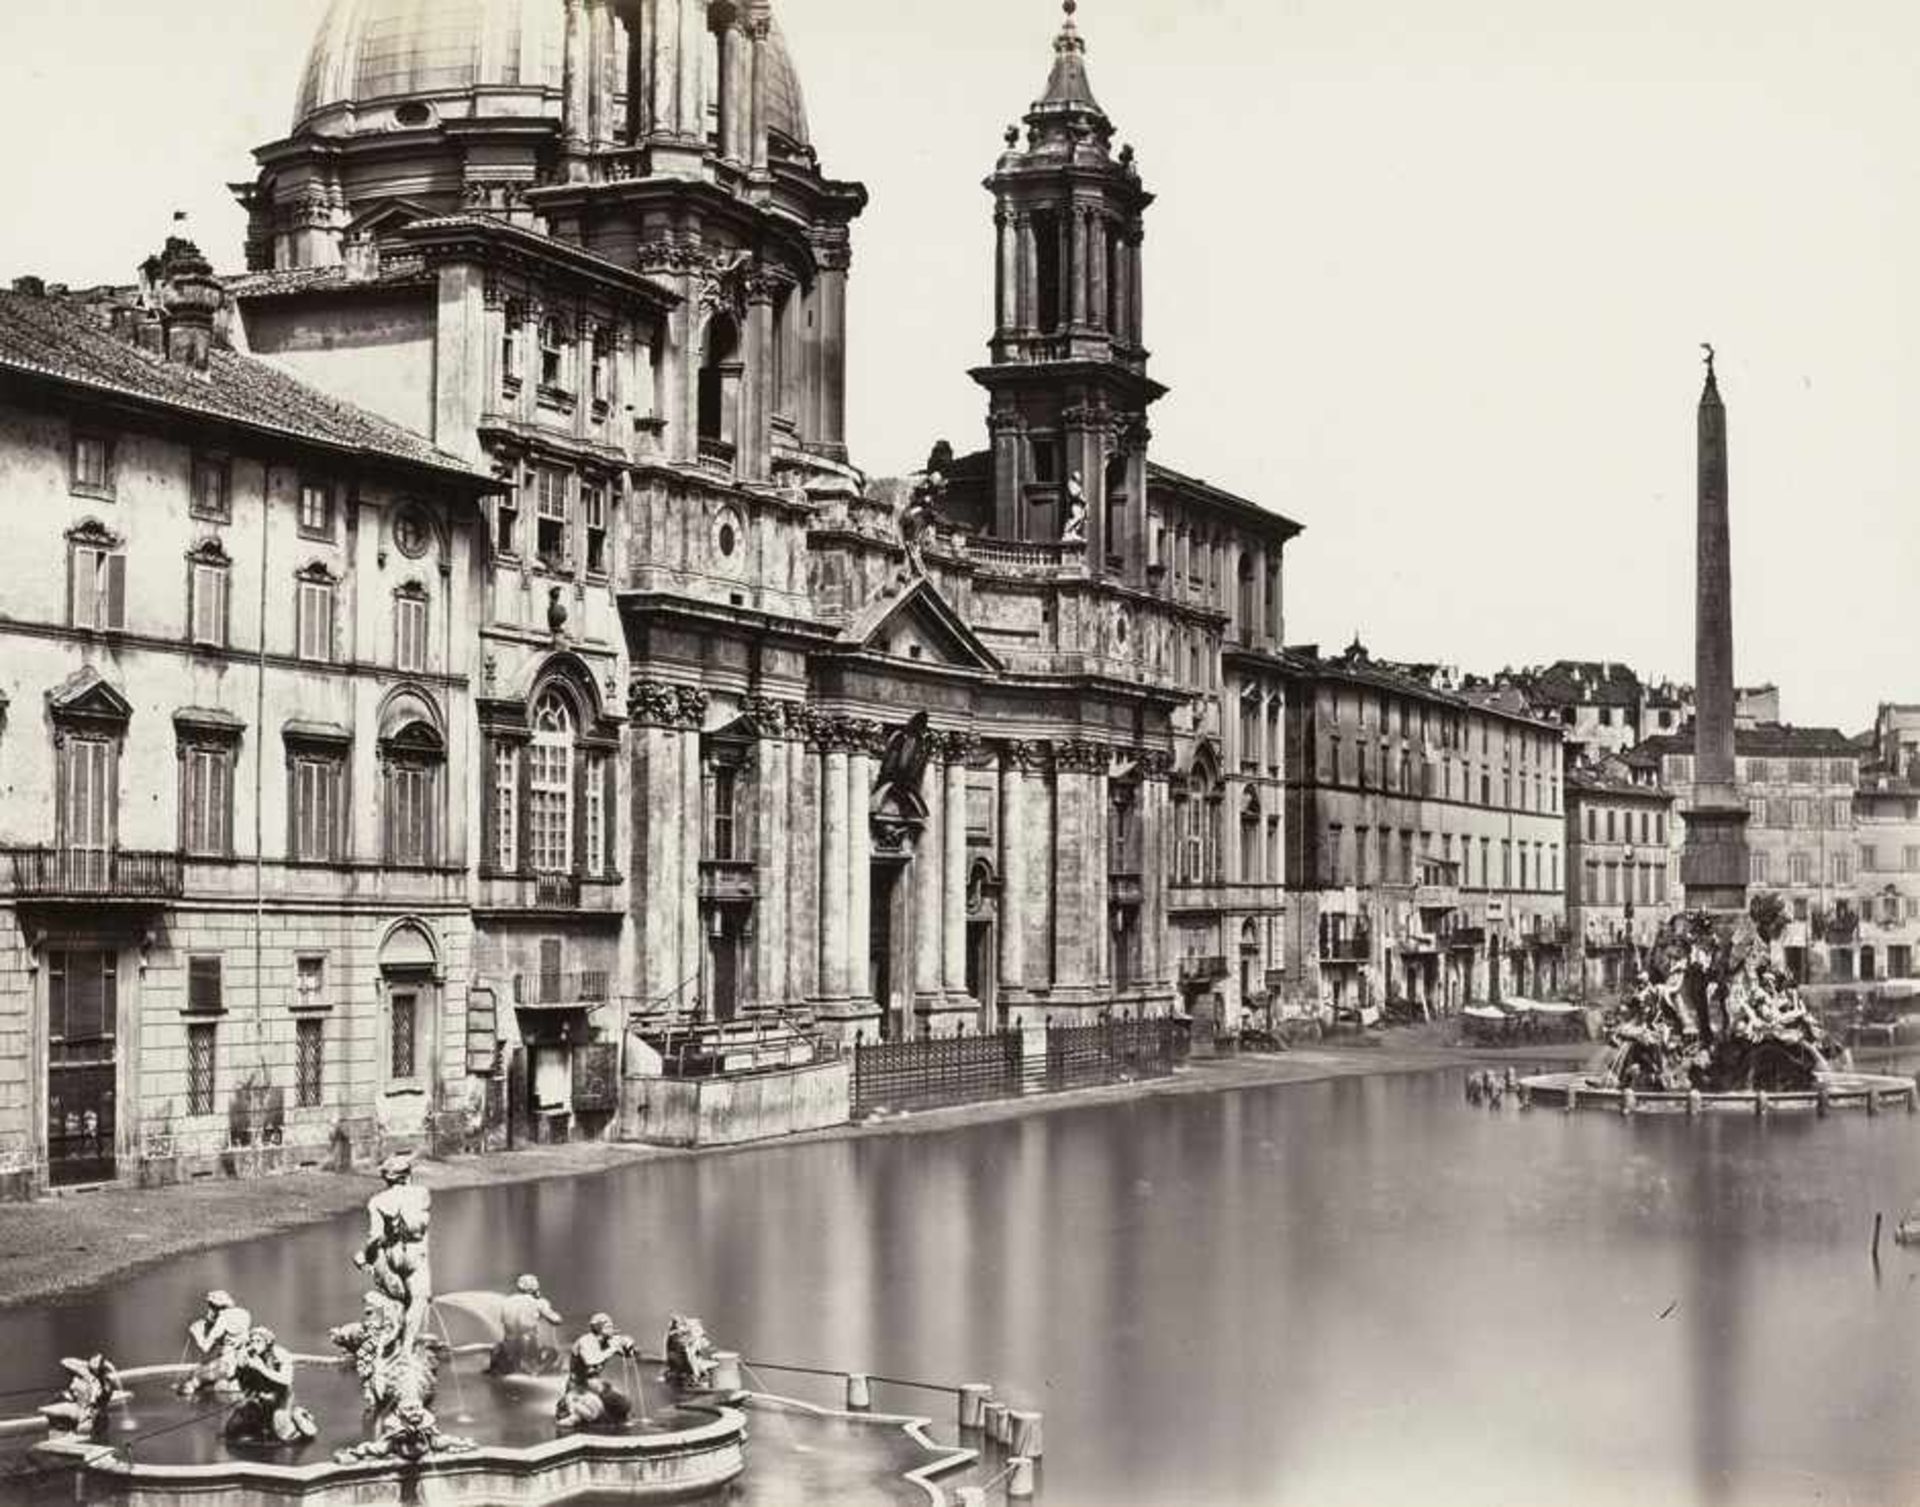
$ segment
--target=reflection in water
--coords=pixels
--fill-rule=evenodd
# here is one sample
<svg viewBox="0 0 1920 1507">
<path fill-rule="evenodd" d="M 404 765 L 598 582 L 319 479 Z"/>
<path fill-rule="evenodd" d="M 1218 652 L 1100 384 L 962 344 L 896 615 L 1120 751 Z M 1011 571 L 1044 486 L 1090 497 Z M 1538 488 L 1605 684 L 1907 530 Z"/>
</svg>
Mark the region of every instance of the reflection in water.
<svg viewBox="0 0 1920 1507">
<path fill-rule="evenodd" d="M 597 1177 L 437 1195 L 436 1274 L 445 1289 L 494 1288 L 532 1270 L 574 1326 L 599 1307 L 654 1345 L 670 1311 L 702 1314 L 717 1342 L 754 1358 L 951 1381 L 986 1379 L 1047 1414 L 1046 1507 L 1177 1503 L 1376 1504 L 1884 1502 L 1909 1499 L 1919 1453 L 1920 1385 L 1905 1358 L 1920 1342 L 1920 1254 L 1887 1246 L 1885 1286 L 1875 1288 L 1865 1246 L 1874 1208 L 1896 1213 L 1913 1194 L 1916 1121 L 1905 1116 L 1686 1120 L 1468 1110 L 1457 1072 L 1081 1107 L 990 1125 L 647 1163 Z M 350 1221 L 166 1264 L 92 1298 L 0 1316 L 1 1388 L 52 1375 L 59 1355 L 103 1346 L 118 1358 L 171 1358 L 204 1290 L 226 1286 L 299 1349 L 324 1349 L 326 1328 L 358 1309 Z M 876 1401 L 948 1415 L 946 1400 L 882 1389 Z"/>
</svg>

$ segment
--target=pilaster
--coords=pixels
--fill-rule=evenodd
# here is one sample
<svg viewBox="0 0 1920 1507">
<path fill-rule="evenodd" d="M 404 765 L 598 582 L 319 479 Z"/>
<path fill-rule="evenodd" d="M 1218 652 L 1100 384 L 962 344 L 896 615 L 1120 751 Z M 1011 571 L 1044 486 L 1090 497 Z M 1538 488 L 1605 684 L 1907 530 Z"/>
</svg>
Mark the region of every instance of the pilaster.
<svg viewBox="0 0 1920 1507">
<path fill-rule="evenodd" d="M 945 766 L 943 842 L 943 964 L 944 986 L 949 1010 L 977 1011 L 977 1002 L 968 994 L 966 980 L 967 886 L 967 763 L 964 749 L 956 744 L 950 752 L 950 762 Z"/>
</svg>

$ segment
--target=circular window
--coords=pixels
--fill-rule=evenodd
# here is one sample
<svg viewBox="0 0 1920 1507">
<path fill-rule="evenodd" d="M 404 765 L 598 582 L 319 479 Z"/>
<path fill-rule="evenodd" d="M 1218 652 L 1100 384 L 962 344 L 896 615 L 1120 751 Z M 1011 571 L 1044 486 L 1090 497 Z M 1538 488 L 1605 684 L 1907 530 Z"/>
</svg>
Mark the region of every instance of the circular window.
<svg viewBox="0 0 1920 1507">
<path fill-rule="evenodd" d="M 738 542 L 734 525 L 730 522 L 723 522 L 719 529 L 718 538 L 719 548 L 723 557 L 731 558 L 736 551 Z"/>
<path fill-rule="evenodd" d="M 715 510 L 710 525 L 710 556 L 718 567 L 730 575 L 738 575 L 745 566 L 746 527 L 738 511 L 731 507 L 723 506 Z"/>
<path fill-rule="evenodd" d="M 433 118 L 432 109 L 426 103 L 418 101 L 407 101 L 396 108 L 394 114 L 395 122 L 404 127 L 420 127 L 429 124 Z"/>
<path fill-rule="evenodd" d="M 1127 615 L 1124 610 L 1117 610 L 1115 617 L 1115 630 L 1117 642 L 1121 647 L 1127 643 L 1129 627 Z"/>
<path fill-rule="evenodd" d="M 394 524 L 394 541 L 399 550 L 409 558 L 418 558 L 426 552 L 432 537 L 432 529 L 424 515 L 416 508 L 408 508 L 398 515 Z"/>
</svg>

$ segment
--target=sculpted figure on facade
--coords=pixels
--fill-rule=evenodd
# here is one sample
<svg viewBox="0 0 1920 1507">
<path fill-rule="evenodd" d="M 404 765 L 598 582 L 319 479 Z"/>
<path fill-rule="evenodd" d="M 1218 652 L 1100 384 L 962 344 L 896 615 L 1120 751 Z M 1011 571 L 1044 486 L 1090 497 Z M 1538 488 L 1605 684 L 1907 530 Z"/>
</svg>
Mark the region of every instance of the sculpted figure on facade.
<svg viewBox="0 0 1920 1507">
<path fill-rule="evenodd" d="M 629 687 L 629 716 L 640 725 L 697 730 L 703 725 L 710 697 L 703 688 L 635 676 Z"/>
<path fill-rule="evenodd" d="M 1062 543 L 1085 543 L 1087 530 L 1087 508 L 1082 479 L 1079 471 L 1071 472 L 1066 483 L 1067 515 L 1061 536 Z"/>
</svg>

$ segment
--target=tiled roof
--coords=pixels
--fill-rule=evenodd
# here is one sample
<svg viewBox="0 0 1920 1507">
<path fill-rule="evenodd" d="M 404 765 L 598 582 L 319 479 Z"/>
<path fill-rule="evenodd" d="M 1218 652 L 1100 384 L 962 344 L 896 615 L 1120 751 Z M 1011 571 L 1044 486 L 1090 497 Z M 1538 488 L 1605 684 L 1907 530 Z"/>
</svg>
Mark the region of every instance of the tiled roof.
<svg viewBox="0 0 1920 1507">
<path fill-rule="evenodd" d="M 1569 793 L 1587 793 L 1628 796 L 1657 801 L 1670 801 L 1673 793 L 1663 786 L 1640 783 L 1606 771 L 1588 767 L 1569 770 L 1564 781 Z"/>
<path fill-rule="evenodd" d="M 1487 712 L 1546 731 L 1559 732 L 1557 724 L 1547 723 L 1520 704 L 1517 695 L 1481 692 L 1455 692 L 1439 689 L 1395 662 L 1374 659 L 1357 645 L 1338 657 L 1321 657 L 1304 650 L 1289 648 L 1284 657 L 1295 663 L 1300 673 L 1323 679 L 1359 684 L 1412 696 L 1439 704 Z"/>
<path fill-rule="evenodd" d="M 351 277 L 345 265 L 255 271 L 224 278 L 223 283 L 232 297 L 246 299 L 286 296 L 322 289 L 386 288 L 433 285 L 434 279 L 419 257 L 382 258 L 379 268 L 371 276 Z"/>
<path fill-rule="evenodd" d="M 1147 468 L 1149 484 L 1157 483 L 1256 520 L 1267 527 L 1284 530 L 1288 538 L 1301 533 L 1305 526 L 1258 503 L 1159 463 L 1150 461 Z"/>
<path fill-rule="evenodd" d="M 479 483 L 491 480 L 461 460 L 397 424 L 319 392 L 262 362 L 216 345 L 204 374 L 143 349 L 109 327 L 105 312 L 71 298 L 0 292 L 0 374 L 11 372 L 55 381 L 106 397 L 222 421 L 255 431 L 433 470 Z"/>
<path fill-rule="evenodd" d="M 1788 724 L 1761 723 L 1749 728 L 1736 728 L 1734 749 L 1739 757 L 1821 757 L 1850 758 L 1859 756 L 1859 749 L 1847 735 L 1833 727 L 1801 727 Z M 1677 733 L 1657 735 L 1643 740 L 1633 753 L 1657 757 L 1667 754 L 1692 754 L 1695 749 L 1694 735 L 1690 726 Z"/>
<path fill-rule="evenodd" d="M 1536 701 L 1555 706 L 1580 705 L 1634 706 L 1642 693 L 1642 684 L 1633 670 L 1623 663 L 1611 661 L 1576 661 L 1563 659 L 1543 669 L 1519 678 L 1530 696 Z"/>
</svg>

